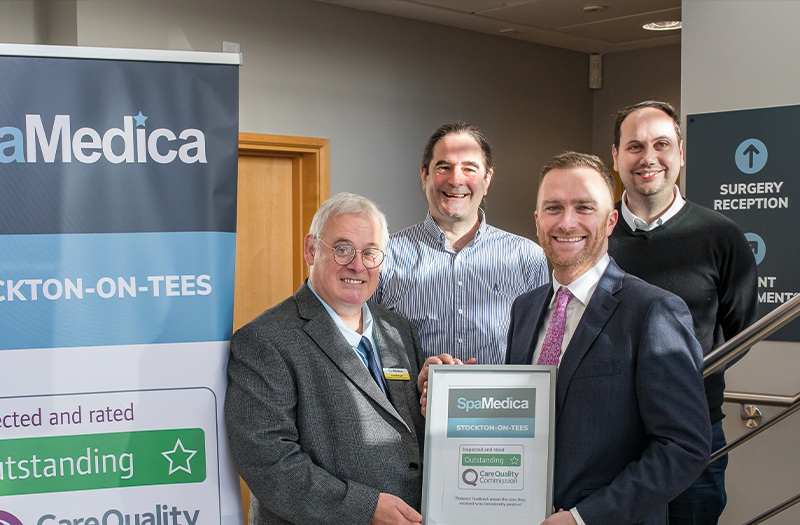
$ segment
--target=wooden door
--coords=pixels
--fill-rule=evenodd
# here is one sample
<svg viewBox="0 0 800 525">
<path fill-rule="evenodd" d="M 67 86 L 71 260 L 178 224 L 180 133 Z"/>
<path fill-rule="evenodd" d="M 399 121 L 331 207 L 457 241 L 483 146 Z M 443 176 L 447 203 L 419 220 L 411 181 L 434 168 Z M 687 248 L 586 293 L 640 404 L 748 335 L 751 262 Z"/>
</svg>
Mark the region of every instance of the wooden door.
<svg viewBox="0 0 800 525">
<path fill-rule="evenodd" d="M 303 240 L 308 231 L 314 214 L 322 202 L 329 197 L 329 140 L 322 139 L 239 133 L 239 158 L 234 324 L 234 330 L 238 329 L 263 311 L 288 297 L 299 287 L 306 275 L 306 269 L 303 257 Z M 249 490 L 241 479 L 244 524 L 248 522 Z"/>
</svg>

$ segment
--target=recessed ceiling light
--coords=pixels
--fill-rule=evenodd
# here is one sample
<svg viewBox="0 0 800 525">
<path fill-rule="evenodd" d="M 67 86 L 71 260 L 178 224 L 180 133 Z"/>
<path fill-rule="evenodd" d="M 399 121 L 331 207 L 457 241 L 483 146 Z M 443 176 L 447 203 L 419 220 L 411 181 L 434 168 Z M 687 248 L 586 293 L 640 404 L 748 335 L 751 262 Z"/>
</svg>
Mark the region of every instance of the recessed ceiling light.
<svg viewBox="0 0 800 525">
<path fill-rule="evenodd" d="M 607 9 L 607 6 L 601 5 L 594 5 L 590 6 L 587 6 L 583 8 L 583 12 L 592 13 L 599 12 L 603 11 Z"/>
<path fill-rule="evenodd" d="M 643 25 L 643 28 L 647 30 L 658 31 L 665 31 L 672 30 L 681 29 L 682 25 L 682 21 L 660 21 L 658 22 L 654 22 Z"/>
</svg>

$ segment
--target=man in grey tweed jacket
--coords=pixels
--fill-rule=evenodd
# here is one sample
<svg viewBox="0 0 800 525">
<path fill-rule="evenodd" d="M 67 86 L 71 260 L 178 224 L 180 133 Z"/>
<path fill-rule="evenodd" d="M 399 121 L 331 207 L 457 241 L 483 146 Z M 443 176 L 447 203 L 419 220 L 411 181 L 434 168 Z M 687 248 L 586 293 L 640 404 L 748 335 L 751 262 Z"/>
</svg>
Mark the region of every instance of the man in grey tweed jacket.
<svg viewBox="0 0 800 525">
<path fill-rule="evenodd" d="M 251 490 L 250 524 L 319 524 L 420 523 L 424 422 L 420 412 L 416 381 L 423 359 L 417 333 L 408 321 L 380 306 L 366 302 L 376 289 L 388 233 L 384 216 L 371 201 L 353 194 L 339 194 L 322 204 L 305 239 L 304 255 L 309 268 L 309 279 L 291 297 L 263 313 L 235 333 L 231 341 L 225 413 L 234 464 Z"/>
</svg>

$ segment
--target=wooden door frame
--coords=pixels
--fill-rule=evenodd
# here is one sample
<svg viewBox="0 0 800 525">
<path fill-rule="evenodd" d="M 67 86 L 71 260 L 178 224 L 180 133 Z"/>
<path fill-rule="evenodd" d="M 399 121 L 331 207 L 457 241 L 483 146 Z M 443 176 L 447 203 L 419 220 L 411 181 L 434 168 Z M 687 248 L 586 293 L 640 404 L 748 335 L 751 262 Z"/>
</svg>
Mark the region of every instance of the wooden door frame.
<svg viewBox="0 0 800 525">
<path fill-rule="evenodd" d="M 324 139 L 249 133 L 239 133 L 238 156 L 257 156 L 282 157 L 291 159 L 292 181 L 292 246 L 285 251 L 292 253 L 292 268 L 293 290 L 299 288 L 306 275 L 306 267 L 303 255 L 304 238 L 309 230 L 312 219 L 322 202 L 328 199 L 330 194 L 329 175 L 329 139 Z M 249 488 L 240 479 L 244 524 L 248 523 L 250 497 Z"/>
<path fill-rule="evenodd" d="M 239 133 L 239 155 L 274 156 L 292 158 L 292 206 L 293 214 L 292 223 L 293 289 L 299 288 L 306 275 L 306 266 L 303 256 L 303 245 L 305 236 L 309 230 L 314 215 L 322 203 L 330 197 L 329 161 L 329 139 L 246 133 Z"/>
</svg>

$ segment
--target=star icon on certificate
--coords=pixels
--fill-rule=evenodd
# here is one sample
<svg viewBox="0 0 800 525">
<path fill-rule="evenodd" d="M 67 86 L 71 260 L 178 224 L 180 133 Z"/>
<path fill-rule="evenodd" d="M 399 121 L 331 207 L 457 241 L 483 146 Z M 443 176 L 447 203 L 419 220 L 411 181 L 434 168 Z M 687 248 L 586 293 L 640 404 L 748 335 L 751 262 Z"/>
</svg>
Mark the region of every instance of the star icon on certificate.
<svg viewBox="0 0 800 525">
<path fill-rule="evenodd" d="M 510 461 L 512 465 L 516 466 L 517 465 L 519 464 L 519 459 L 517 456 L 513 456 Z"/>
<path fill-rule="evenodd" d="M 180 439 L 178 439 L 174 447 L 171 451 L 165 451 L 160 453 L 170 462 L 170 467 L 168 475 L 172 475 L 175 471 L 182 470 L 190 474 L 191 474 L 191 468 L 190 461 L 197 452 L 196 450 L 191 450 L 185 449 Z"/>
</svg>

